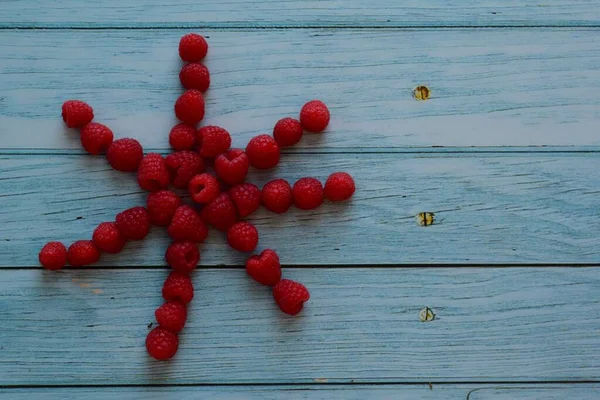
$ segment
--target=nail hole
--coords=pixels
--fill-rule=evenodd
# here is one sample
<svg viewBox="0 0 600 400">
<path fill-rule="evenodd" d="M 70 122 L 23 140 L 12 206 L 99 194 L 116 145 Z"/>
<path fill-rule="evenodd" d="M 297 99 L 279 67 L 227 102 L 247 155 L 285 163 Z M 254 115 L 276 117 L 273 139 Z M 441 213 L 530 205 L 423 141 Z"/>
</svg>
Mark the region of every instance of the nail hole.
<svg viewBox="0 0 600 400">
<path fill-rule="evenodd" d="M 415 88 L 413 92 L 413 95 L 416 100 L 422 101 L 427 100 L 430 96 L 430 91 L 428 87 L 421 85 Z"/>
<path fill-rule="evenodd" d="M 417 222 L 419 226 L 429 226 L 435 223 L 435 214 L 431 212 L 422 212 L 417 215 Z"/>
</svg>

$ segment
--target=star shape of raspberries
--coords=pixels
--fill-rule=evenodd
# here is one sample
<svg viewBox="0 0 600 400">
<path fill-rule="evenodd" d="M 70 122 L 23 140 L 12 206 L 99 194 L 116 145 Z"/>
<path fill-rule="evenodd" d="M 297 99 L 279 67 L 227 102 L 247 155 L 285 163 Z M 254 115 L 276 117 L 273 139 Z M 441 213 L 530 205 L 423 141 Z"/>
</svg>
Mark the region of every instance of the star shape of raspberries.
<svg viewBox="0 0 600 400">
<path fill-rule="evenodd" d="M 149 192 L 145 206 L 136 206 L 118 213 L 114 221 L 100 223 L 93 232 L 92 240 L 78 240 L 68 247 L 59 242 L 49 242 L 40 250 L 39 261 L 48 270 L 58 270 L 69 264 L 73 267 L 83 267 L 96 263 L 103 253 L 119 253 L 127 242 L 144 239 L 153 225 L 165 227 L 173 242 L 166 250 L 165 261 L 173 269 L 163 284 L 162 295 L 165 301 L 154 313 L 159 326 L 150 331 L 146 339 L 146 349 L 157 360 L 167 360 L 177 352 L 178 334 L 184 327 L 187 317 L 187 305 L 195 295 L 190 275 L 196 268 L 201 258 L 198 244 L 204 242 L 209 233 L 209 227 L 226 232 L 228 244 L 236 251 L 251 254 L 257 247 L 259 236 L 257 229 L 245 219 L 262 205 L 275 214 L 285 213 L 292 205 L 301 210 L 315 209 L 325 201 L 343 201 L 349 199 L 355 191 L 354 181 L 348 173 L 338 172 L 331 174 L 324 185 L 318 180 L 310 177 L 301 178 L 292 186 L 284 179 L 274 179 L 260 188 L 245 180 L 250 167 L 263 170 L 275 168 L 280 160 L 280 148 L 294 145 L 300 141 L 304 131 L 322 133 L 329 123 L 330 115 L 327 105 L 316 99 L 302 106 L 299 120 L 288 117 L 279 120 L 274 127 L 272 136 L 264 134 L 252 138 L 245 149 L 231 149 L 231 137 L 228 131 L 218 126 L 205 126 L 195 129 L 205 116 L 205 104 L 203 94 L 210 86 L 210 72 L 201 62 L 208 52 L 208 45 L 203 36 L 191 33 L 181 37 L 178 54 L 185 63 L 178 77 L 186 91 L 175 101 L 174 112 L 181 123 L 173 127 L 169 135 L 169 142 L 174 151 L 165 157 L 156 153 L 144 153 L 142 145 L 132 137 L 113 140 L 113 134 L 109 127 L 93 121 L 93 108 L 81 100 L 67 100 L 62 107 L 62 117 L 67 127 L 79 129 L 82 147 L 92 155 L 104 154 L 112 168 L 124 172 L 136 172 L 139 186 Z M 279 257 L 273 249 L 266 249 L 259 254 L 251 255 L 246 262 L 246 270 L 249 276 L 262 285 L 272 286 L 273 297 L 281 310 L 290 315 L 299 314 L 310 295 L 306 287 L 299 282 L 283 279 Z M 169 190 L 169 186 L 188 190 L 193 204 L 185 204 L 175 191 Z"/>
</svg>

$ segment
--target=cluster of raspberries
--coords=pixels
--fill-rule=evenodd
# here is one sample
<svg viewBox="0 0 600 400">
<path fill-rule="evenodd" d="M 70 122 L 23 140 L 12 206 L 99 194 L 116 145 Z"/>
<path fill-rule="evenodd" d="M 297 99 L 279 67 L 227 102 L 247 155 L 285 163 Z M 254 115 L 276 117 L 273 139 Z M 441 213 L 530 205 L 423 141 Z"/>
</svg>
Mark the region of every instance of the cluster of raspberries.
<svg viewBox="0 0 600 400">
<path fill-rule="evenodd" d="M 40 263 L 47 269 L 58 270 L 68 263 L 73 267 L 83 267 L 97 262 L 102 253 L 119 253 L 128 241 L 143 240 L 153 225 L 165 227 L 173 241 L 166 251 L 165 258 L 172 271 L 164 282 L 162 293 L 165 303 L 154 312 L 158 325 L 147 335 L 146 348 L 151 356 L 159 360 L 169 359 L 177 352 L 178 334 L 184 327 L 187 317 L 187 304 L 193 299 L 194 291 L 189 274 L 198 266 L 200 254 L 197 244 L 205 241 L 210 226 L 226 233 L 229 245 L 238 252 L 251 253 L 256 249 L 259 237 L 256 227 L 244 220 L 262 205 L 273 213 L 285 213 L 293 203 L 298 209 L 309 210 L 320 206 L 324 200 L 342 201 L 351 197 L 355 190 L 354 181 L 349 174 L 342 172 L 331 174 L 324 185 L 318 180 L 310 177 L 301 178 L 292 186 L 284 179 L 271 180 L 261 189 L 245 180 L 250 166 L 259 169 L 275 168 L 280 160 L 280 148 L 298 143 L 304 131 L 320 133 L 327 127 L 331 115 L 324 102 L 312 100 L 302 107 L 299 120 L 290 117 L 279 120 L 274 127 L 272 136 L 264 134 L 252 138 L 245 149 L 230 149 L 231 139 L 229 132 L 219 126 L 206 126 L 196 129 L 196 125 L 203 119 L 205 112 L 203 93 L 210 85 L 209 70 L 200 62 L 207 55 L 208 45 L 202 36 L 192 33 L 183 36 L 179 44 L 179 56 L 187 63 L 180 72 L 180 81 L 186 90 L 177 100 L 174 107 L 176 117 L 182 122 L 170 130 L 169 142 L 174 151 L 165 157 L 156 153 L 144 153 L 141 144 L 133 138 L 113 139 L 113 132 L 105 125 L 95 122 L 92 108 L 80 100 L 67 100 L 62 107 L 62 116 L 67 127 L 80 129 L 82 147 L 92 155 L 105 154 L 110 165 L 118 171 L 137 172 L 138 185 L 149 193 L 146 206 L 133 207 L 117 214 L 114 221 L 100 223 L 94 231 L 91 240 L 78 240 L 67 248 L 60 241 L 45 244 L 39 254 Z M 279 258 L 275 250 L 267 249 L 246 260 L 246 271 L 258 283 L 271 287 L 275 301 L 283 312 L 292 315 L 298 314 L 310 296 L 306 286 L 283 278 Z M 194 205 L 184 204 L 178 194 L 168 189 L 170 185 L 177 189 L 187 189 Z M 210 164 L 214 173 L 205 172 Z"/>
</svg>

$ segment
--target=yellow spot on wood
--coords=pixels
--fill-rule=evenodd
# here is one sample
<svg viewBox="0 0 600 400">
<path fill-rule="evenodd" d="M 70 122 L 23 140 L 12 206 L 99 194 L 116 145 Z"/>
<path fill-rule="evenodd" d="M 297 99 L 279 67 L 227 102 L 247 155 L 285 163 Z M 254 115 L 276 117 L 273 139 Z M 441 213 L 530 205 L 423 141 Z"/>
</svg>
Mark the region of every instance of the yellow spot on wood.
<svg viewBox="0 0 600 400">
<path fill-rule="evenodd" d="M 421 322 L 429 322 L 434 320 L 435 319 L 435 315 L 433 311 L 428 307 L 426 307 L 419 311 L 419 318 Z"/>
<path fill-rule="evenodd" d="M 431 225 L 435 223 L 435 214 L 431 212 L 422 212 L 417 215 L 417 221 L 418 225 L 423 226 L 427 226 Z"/>
<path fill-rule="evenodd" d="M 326 378 L 315 378 L 314 381 L 316 383 L 328 383 L 328 379 Z"/>
<path fill-rule="evenodd" d="M 413 92 L 413 95 L 416 100 L 422 101 L 427 100 L 430 96 L 431 93 L 429 88 L 425 86 L 421 85 L 415 88 Z"/>
<path fill-rule="evenodd" d="M 101 294 L 104 292 L 100 289 L 94 289 L 91 291 L 95 294 Z"/>
</svg>

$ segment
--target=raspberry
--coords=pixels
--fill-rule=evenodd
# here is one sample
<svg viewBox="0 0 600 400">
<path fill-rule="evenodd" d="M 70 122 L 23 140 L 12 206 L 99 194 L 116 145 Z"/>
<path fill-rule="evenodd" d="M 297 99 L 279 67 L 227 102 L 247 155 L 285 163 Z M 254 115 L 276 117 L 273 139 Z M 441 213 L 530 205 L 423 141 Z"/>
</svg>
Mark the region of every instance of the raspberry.
<svg viewBox="0 0 600 400">
<path fill-rule="evenodd" d="M 165 255 L 166 262 L 172 269 L 184 273 L 189 273 L 196 268 L 200 258 L 200 254 L 198 248 L 194 243 L 187 241 L 173 242 L 168 248 Z"/>
<path fill-rule="evenodd" d="M 121 233 L 114 222 L 103 222 L 94 230 L 92 240 L 95 246 L 100 250 L 107 253 L 115 254 L 120 252 L 123 248 L 126 242 L 126 240 Z"/>
<path fill-rule="evenodd" d="M 273 295 L 276 302 L 280 309 L 284 312 L 291 315 L 296 315 L 302 310 L 304 302 L 309 301 L 310 296 L 309 292 L 305 286 L 300 283 L 290 280 L 284 279 L 277 283 L 273 289 Z"/>
<path fill-rule="evenodd" d="M 237 212 L 234 204 L 230 196 L 226 193 L 221 193 L 217 198 L 203 208 L 201 215 L 204 221 L 221 231 L 225 232 L 238 220 Z"/>
<path fill-rule="evenodd" d="M 217 156 L 214 162 L 214 170 L 218 177 L 227 185 L 234 185 L 243 183 L 248 172 L 249 166 L 249 161 L 247 156 L 243 150 L 239 149 L 232 149 Z"/>
<path fill-rule="evenodd" d="M 254 255 L 246 261 L 246 271 L 254 280 L 262 284 L 271 286 L 276 284 L 280 281 L 282 273 L 279 258 L 275 251 L 266 248 L 260 255 Z"/>
<path fill-rule="evenodd" d="M 49 270 L 56 270 L 60 269 L 64 267 L 67 261 L 67 250 L 65 246 L 60 242 L 49 242 L 44 245 L 39 253 L 39 261 L 43 267 Z"/>
<path fill-rule="evenodd" d="M 227 151 L 231 145 L 231 137 L 228 131 L 218 126 L 207 126 L 199 129 L 197 135 L 197 142 L 200 146 L 200 155 L 203 157 L 211 158 Z"/>
<path fill-rule="evenodd" d="M 194 289 L 189 275 L 176 271 L 172 271 L 165 281 L 162 290 L 162 295 L 165 300 L 170 301 L 178 300 L 186 304 L 192 300 L 194 296 Z"/>
<path fill-rule="evenodd" d="M 309 132 L 318 133 L 324 131 L 328 124 L 330 119 L 330 114 L 328 108 L 322 101 L 317 100 L 313 100 L 306 103 L 302 108 L 300 114 L 300 119 L 302 127 Z"/>
<path fill-rule="evenodd" d="M 205 102 L 202 94 L 199 90 L 188 90 L 181 95 L 177 100 L 174 106 L 176 117 L 184 123 L 191 125 L 195 125 L 203 119 L 205 114 Z"/>
<path fill-rule="evenodd" d="M 147 335 L 146 342 L 146 349 L 151 356 L 157 360 L 167 360 L 173 357 L 177 351 L 179 342 L 176 334 L 160 326 L 155 328 Z"/>
<path fill-rule="evenodd" d="M 269 169 L 274 167 L 278 164 L 280 157 L 280 150 L 276 141 L 270 135 L 262 134 L 264 135 L 259 135 L 251 139 L 246 148 L 246 153 L 252 166 L 258 169 Z"/>
<path fill-rule="evenodd" d="M 186 323 L 187 315 L 187 310 L 186 305 L 178 301 L 170 301 L 165 303 L 155 310 L 155 316 L 159 326 L 172 332 L 177 333 L 181 331 Z"/>
<path fill-rule="evenodd" d="M 143 157 L 143 148 L 137 140 L 129 138 L 124 138 L 113 141 L 109 147 L 106 154 L 107 159 L 111 166 L 116 170 L 126 172 L 131 172 L 136 171 Z"/>
<path fill-rule="evenodd" d="M 191 207 L 187 205 L 182 205 L 178 207 L 168 228 L 168 233 L 171 238 L 177 241 L 191 241 L 195 243 L 199 243 L 204 241 L 208 234 L 208 229 L 196 211 Z"/>
<path fill-rule="evenodd" d="M 218 180 L 213 175 L 206 173 L 194 176 L 188 185 L 188 189 L 193 201 L 199 204 L 207 204 L 213 201 L 220 193 L 220 186 Z"/>
<path fill-rule="evenodd" d="M 229 194 L 237 209 L 239 216 L 243 218 L 248 216 L 260 207 L 261 199 L 261 192 L 258 187 L 250 183 L 243 183 L 245 184 L 237 185 L 229 190 Z"/>
<path fill-rule="evenodd" d="M 204 171 L 205 167 L 202 158 L 194 151 L 185 150 L 183 151 L 179 151 L 168 155 L 165 159 L 166 165 L 170 173 L 173 186 L 182 189 L 187 188 L 189 183 L 194 176 Z"/>
<path fill-rule="evenodd" d="M 324 192 L 324 196 L 331 201 L 343 201 L 351 197 L 355 191 L 355 184 L 353 178 L 348 173 L 342 172 L 337 172 L 330 175 L 325 184 Z"/>
<path fill-rule="evenodd" d="M 183 150 L 190 150 L 194 148 L 195 142 L 196 129 L 194 127 L 184 124 L 178 124 L 172 128 L 169 134 L 169 143 L 173 149 L 178 151 Z"/>
<path fill-rule="evenodd" d="M 323 203 L 323 187 L 320 181 L 314 178 L 305 177 L 298 180 L 294 185 L 292 189 L 292 194 L 295 206 L 302 210 L 308 210 L 316 208 Z"/>
<path fill-rule="evenodd" d="M 303 132 L 301 124 L 298 120 L 291 118 L 287 117 L 279 120 L 276 124 L 273 130 L 273 137 L 280 147 L 291 146 L 299 142 L 302 136 Z"/>
<path fill-rule="evenodd" d="M 163 190 L 155 192 L 149 194 L 147 200 L 147 208 L 152 224 L 159 226 L 168 226 L 171 222 L 176 210 L 181 204 L 181 199 L 176 193 L 166 190 Z"/>
<path fill-rule="evenodd" d="M 105 152 L 112 143 L 113 139 L 113 132 L 106 126 L 102 124 L 91 122 L 82 129 L 80 137 L 82 145 L 87 152 L 93 155 L 97 155 L 103 152 Z"/>
<path fill-rule="evenodd" d="M 204 92 L 209 88 L 210 84 L 210 74 L 208 68 L 202 64 L 198 63 L 189 63 L 182 68 L 179 77 L 182 84 L 186 89 L 195 89 Z"/>
<path fill-rule="evenodd" d="M 164 159 L 160 154 L 154 153 L 148 153 L 143 158 L 139 166 L 137 174 L 138 185 L 143 189 L 151 192 L 168 188 L 170 181 L 170 176 Z"/>
<path fill-rule="evenodd" d="M 180 41 L 179 46 L 179 55 L 183 61 L 192 62 L 197 62 L 201 60 L 206 56 L 208 49 L 208 45 L 205 39 L 201 35 L 194 33 L 190 33 L 183 36 Z"/>
<path fill-rule="evenodd" d="M 93 110 L 88 104 L 82 101 L 76 100 L 68 100 L 63 103 L 62 108 L 62 117 L 67 127 L 72 128 L 82 128 L 93 120 L 94 115 Z"/>
<path fill-rule="evenodd" d="M 74 267 L 78 267 L 90 265 L 98 261 L 100 257 L 100 252 L 93 242 L 89 240 L 81 240 L 77 241 L 70 245 L 67 256 L 69 264 Z"/>
<path fill-rule="evenodd" d="M 276 179 L 269 182 L 263 187 L 261 197 L 262 204 L 269 210 L 276 213 L 285 213 L 291 205 L 293 200 L 292 195 L 292 189 L 289 183 L 283 179 Z"/>
<path fill-rule="evenodd" d="M 250 252 L 254 250 L 258 243 L 258 232 L 254 225 L 244 221 L 240 221 L 230 227 L 227 232 L 227 239 L 230 246 L 236 250 L 242 252 Z"/>
<path fill-rule="evenodd" d="M 115 220 L 117 228 L 126 239 L 131 240 L 142 240 L 149 233 L 151 226 L 150 216 L 146 208 L 142 207 L 134 207 L 123 211 L 117 215 Z"/>
</svg>

